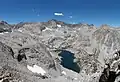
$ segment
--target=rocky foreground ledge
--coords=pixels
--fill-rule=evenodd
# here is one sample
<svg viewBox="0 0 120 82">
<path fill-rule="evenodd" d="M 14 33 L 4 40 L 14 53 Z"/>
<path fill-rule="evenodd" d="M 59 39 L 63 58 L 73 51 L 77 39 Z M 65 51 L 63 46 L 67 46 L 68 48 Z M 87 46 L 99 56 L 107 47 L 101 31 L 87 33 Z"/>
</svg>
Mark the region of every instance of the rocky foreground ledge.
<svg viewBox="0 0 120 82">
<path fill-rule="evenodd" d="M 16 24 L 17 25 L 11 25 L 4 21 L 0 21 L 0 82 L 119 82 L 120 80 L 119 72 L 120 66 L 119 68 L 120 62 L 120 29 L 118 28 L 114 28 L 110 26 L 106 25 L 102 25 L 101 27 L 97 28 L 92 24 L 68 24 L 61 21 L 53 20 L 53 19 L 46 22 L 28 23 L 28 22 Z M 114 77 L 111 80 L 110 77 Z"/>
</svg>

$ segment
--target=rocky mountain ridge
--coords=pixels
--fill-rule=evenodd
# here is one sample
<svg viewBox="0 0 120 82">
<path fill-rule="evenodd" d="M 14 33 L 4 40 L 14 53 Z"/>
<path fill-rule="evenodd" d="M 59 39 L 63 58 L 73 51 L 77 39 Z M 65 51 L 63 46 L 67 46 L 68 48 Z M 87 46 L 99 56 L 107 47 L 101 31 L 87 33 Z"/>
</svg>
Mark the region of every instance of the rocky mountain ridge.
<svg viewBox="0 0 120 82">
<path fill-rule="evenodd" d="M 1 66 L 0 70 L 3 71 L 2 76 L 6 75 L 7 74 L 3 72 L 13 73 L 14 76 L 14 74 L 18 73 L 19 78 L 15 80 L 13 75 L 12 77 L 9 75 L 10 78 L 3 78 L 10 80 L 7 82 L 51 82 L 61 82 L 59 81 L 66 82 L 70 81 L 73 82 L 99 82 L 100 77 L 105 67 L 105 64 L 110 64 L 110 70 L 116 71 L 117 67 L 119 64 L 120 37 L 120 33 L 119 28 L 113 28 L 107 25 L 103 25 L 99 28 L 97 28 L 92 24 L 68 24 L 64 22 L 55 20 L 56 19 L 52 19 L 47 22 L 25 23 L 21 23 L 14 25 L 13 26 L 7 23 L 2 21 L 0 24 L 0 33 L 1 31 L 0 38 L 0 46 L 1 55 Z M 69 65 L 73 65 L 77 64 L 79 67 L 80 72 L 76 73 L 72 68 L 72 67 L 67 66 L 65 62 L 69 62 L 69 64 L 71 60 L 67 59 L 63 60 L 59 54 L 65 55 L 68 54 L 70 59 L 72 53 L 74 56 L 72 60 L 74 62 Z M 31 68 L 35 66 L 35 65 L 40 66 L 46 73 L 45 75 L 41 75 L 39 71 L 39 73 L 34 73 L 27 68 L 27 66 L 31 66 Z M 9 55 L 9 53 L 12 53 L 12 56 L 8 57 L 8 59 L 7 60 L 5 56 Z M 4 29 L 9 29 L 11 30 L 6 32 Z M 9 68 L 14 69 L 13 71 L 9 70 Z M 62 51 L 68 51 L 66 52 L 62 53 L 64 52 Z M 3 60 L 5 60 L 5 64 L 4 61 L 2 61 Z M 5 69 L 4 71 L 4 67 L 6 67 Z M 62 64 L 60 63 L 63 62 Z M 65 65 L 66 67 L 63 66 Z"/>
</svg>

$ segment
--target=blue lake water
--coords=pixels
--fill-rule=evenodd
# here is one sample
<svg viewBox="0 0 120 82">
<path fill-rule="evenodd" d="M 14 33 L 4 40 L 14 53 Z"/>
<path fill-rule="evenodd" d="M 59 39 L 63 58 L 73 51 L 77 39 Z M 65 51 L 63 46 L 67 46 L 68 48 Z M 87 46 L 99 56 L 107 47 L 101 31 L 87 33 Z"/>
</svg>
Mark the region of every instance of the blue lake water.
<svg viewBox="0 0 120 82">
<path fill-rule="evenodd" d="M 61 65 L 66 68 L 74 71 L 79 73 L 80 71 L 80 67 L 76 64 L 78 63 L 74 63 L 74 58 L 75 60 L 74 54 L 69 51 L 63 50 L 62 49 L 61 53 L 57 54 L 60 56 L 61 56 Z"/>
</svg>

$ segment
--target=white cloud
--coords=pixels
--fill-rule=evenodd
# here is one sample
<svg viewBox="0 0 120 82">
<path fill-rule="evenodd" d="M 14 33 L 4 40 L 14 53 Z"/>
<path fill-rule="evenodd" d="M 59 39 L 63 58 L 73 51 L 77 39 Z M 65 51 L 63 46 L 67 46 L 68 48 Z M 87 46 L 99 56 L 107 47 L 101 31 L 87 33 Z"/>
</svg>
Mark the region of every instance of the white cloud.
<svg viewBox="0 0 120 82">
<path fill-rule="evenodd" d="M 76 22 L 72 22 L 72 24 L 78 24 Z"/>
<path fill-rule="evenodd" d="M 35 8 L 33 8 L 32 11 L 35 12 Z"/>
<path fill-rule="evenodd" d="M 27 68 L 34 73 L 39 73 L 37 74 L 45 75 L 46 71 L 40 67 L 36 65 L 32 66 L 34 67 L 27 65 Z"/>
<path fill-rule="evenodd" d="M 40 14 L 37 14 L 37 16 L 40 16 Z"/>
<path fill-rule="evenodd" d="M 73 16 L 69 16 L 69 18 L 73 18 Z"/>
<path fill-rule="evenodd" d="M 54 15 L 59 16 L 64 16 L 64 14 L 62 13 L 54 13 Z"/>
</svg>

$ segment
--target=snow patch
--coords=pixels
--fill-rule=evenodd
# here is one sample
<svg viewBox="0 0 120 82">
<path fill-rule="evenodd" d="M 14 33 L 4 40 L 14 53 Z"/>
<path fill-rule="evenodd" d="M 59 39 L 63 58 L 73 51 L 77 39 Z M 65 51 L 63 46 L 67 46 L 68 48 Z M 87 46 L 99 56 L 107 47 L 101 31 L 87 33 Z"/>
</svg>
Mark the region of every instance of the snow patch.
<svg viewBox="0 0 120 82">
<path fill-rule="evenodd" d="M 3 78 L 1 81 L 0 79 L 0 82 L 3 82 Z"/>
<path fill-rule="evenodd" d="M 117 54 L 114 54 L 114 58 L 117 57 Z"/>
<path fill-rule="evenodd" d="M 66 72 L 64 71 L 62 71 L 62 74 L 66 75 Z"/>
<path fill-rule="evenodd" d="M 49 28 L 46 28 L 45 30 L 53 30 Z M 44 31 L 44 30 L 43 31 Z"/>
<path fill-rule="evenodd" d="M 8 32 L 3 32 L 6 33 L 10 33 Z"/>
<path fill-rule="evenodd" d="M 6 33 L 10 33 L 8 32 L 4 32 L 0 33 L 2 35 Z"/>
<path fill-rule="evenodd" d="M 34 67 L 27 65 L 27 68 L 34 73 L 39 73 L 37 74 L 45 75 L 46 71 L 40 67 L 36 65 L 32 66 Z"/>
<path fill-rule="evenodd" d="M 63 27 L 61 25 L 57 24 L 57 27 Z"/>
<path fill-rule="evenodd" d="M 22 30 L 18 29 L 19 32 L 24 32 Z"/>
<path fill-rule="evenodd" d="M 0 33 L 2 35 L 5 33 Z"/>
<path fill-rule="evenodd" d="M 78 78 L 74 78 L 74 80 L 78 80 Z"/>
<path fill-rule="evenodd" d="M 53 29 L 46 27 L 46 29 L 42 31 L 45 31 L 43 32 L 48 31 L 52 31 Z"/>
<path fill-rule="evenodd" d="M 106 64 L 104 68 L 108 68 L 108 66 Z"/>
</svg>

